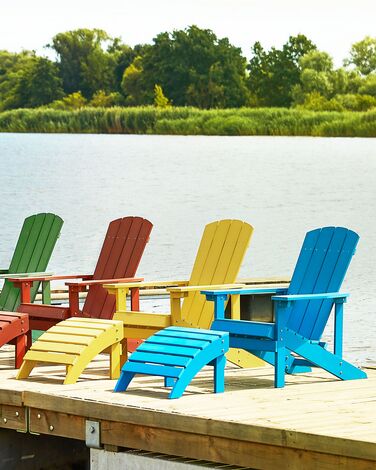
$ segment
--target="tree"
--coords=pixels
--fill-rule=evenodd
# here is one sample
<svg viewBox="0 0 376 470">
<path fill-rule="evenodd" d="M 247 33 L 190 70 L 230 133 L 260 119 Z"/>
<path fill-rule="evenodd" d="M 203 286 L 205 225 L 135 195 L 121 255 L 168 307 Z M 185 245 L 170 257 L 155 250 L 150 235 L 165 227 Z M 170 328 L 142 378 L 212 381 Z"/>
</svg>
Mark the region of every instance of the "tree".
<svg viewBox="0 0 376 470">
<path fill-rule="evenodd" d="M 175 105 L 180 106 L 190 105 L 202 108 L 221 107 L 235 107 L 245 105 L 248 98 L 248 94 L 245 82 L 245 72 L 246 60 L 241 54 L 241 50 L 231 45 L 227 38 L 220 39 L 210 30 L 203 30 L 194 25 L 184 30 L 173 31 L 173 33 L 161 33 L 154 40 L 152 46 L 147 49 L 142 57 L 142 70 L 138 76 L 138 86 L 142 85 L 144 92 L 144 102 L 151 104 L 153 100 L 153 91 L 155 83 L 159 84 Z"/>
<path fill-rule="evenodd" d="M 63 82 L 64 91 L 68 94 L 79 91 L 87 98 L 91 98 L 96 91 L 100 90 L 109 91 L 113 91 L 116 82 L 114 70 L 117 66 L 116 57 L 113 50 L 119 49 L 118 41 L 109 37 L 105 31 L 98 29 L 91 30 L 87 29 L 79 29 L 74 31 L 70 31 L 58 34 L 53 38 L 52 43 L 49 47 L 55 50 L 58 56 L 58 61 L 60 72 Z"/>
<path fill-rule="evenodd" d="M 0 110 L 12 109 L 17 108 L 22 106 L 20 98 L 17 94 L 16 90 L 19 80 L 22 75 L 22 72 L 33 59 L 35 56 L 34 52 L 30 51 L 24 51 L 20 53 L 11 53 L 7 51 L 0 51 Z"/>
<path fill-rule="evenodd" d="M 133 49 L 126 45 L 121 42 L 120 38 L 115 38 L 108 48 L 108 52 L 112 58 L 113 64 L 114 85 L 117 92 L 122 92 L 122 81 L 125 70 L 130 66 L 138 54 L 137 49 L 143 48 L 141 46 L 137 46 Z"/>
<path fill-rule="evenodd" d="M 164 95 L 162 87 L 156 84 L 154 88 L 154 105 L 157 107 L 161 108 L 165 108 L 171 106 L 171 104 L 167 97 Z"/>
<path fill-rule="evenodd" d="M 252 48 L 252 57 L 248 66 L 249 75 L 248 84 L 250 91 L 257 99 L 260 105 L 269 106 L 282 106 L 287 107 L 291 105 L 292 101 L 292 87 L 300 82 L 300 68 L 299 59 L 305 55 L 309 51 L 316 49 L 315 45 L 303 35 L 298 35 L 294 37 L 292 35 L 286 44 L 284 44 L 281 50 L 272 47 L 269 52 L 265 51 L 260 43 L 256 42 Z"/>
<path fill-rule="evenodd" d="M 19 96 L 23 107 L 28 107 L 32 108 L 42 106 L 62 97 L 64 95 L 62 87 L 62 81 L 58 74 L 58 69 L 57 65 L 46 58 L 40 57 L 35 57 L 28 67 L 25 69 L 21 75 L 16 88 L 16 92 Z"/>
<path fill-rule="evenodd" d="M 126 68 L 124 72 L 123 77 L 121 84 L 122 90 L 125 96 L 126 104 L 132 106 L 140 105 L 145 104 L 151 104 L 152 100 L 152 90 L 148 90 L 145 86 L 143 82 L 143 74 L 142 57 L 138 55 L 131 64 Z"/>
<path fill-rule="evenodd" d="M 345 60 L 344 63 L 346 65 L 354 65 L 359 71 L 362 75 L 367 75 L 371 73 L 376 72 L 376 39 L 369 36 L 367 36 L 362 40 L 353 44 L 350 51 L 350 58 Z"/>
<path fill-rule="evenodd" d="M 332 58 L 325 52 L 315 50 L 309 52 L 300 59 L 301 74 L 300 77 L 300 83 L 293 87 L 293 92 L 294 104 L 303 108 L 318 111 L 325 110 L 330 111 L 334 110 L 339 111 L 347 110 L 356 111 L 364 111 L 375 106 L 376 101 L 372 94 L 372 74 L 363 79 L 355 70 L 348 71 L 342 68 L 334 70 Z"/>
<path fill-rule="evenodd" d="M 359 88 L 359 93 L 365 95 L 369 95 L 375 97 L 376 97 L 376 73 L 372 73 L 374 74 L 370 74 L 364 79 Z"/>
<path fill-rule="evenodd" d="M 44 105 L 62 97 L 63 93 L 61 80 L 58 75 L 58 69 L 56 65 L 47 58 L 37 57 L 34 52 L 28 52 L 26 51 L 19 54 L 12 54 L 4 52 L 0 53 L 0 109 L 12 109 L 26 107 L 36 107 Z"/>
<path fill-rule="evenodd" d="M 299 64 L 301 69 L 300 76 L 300 80 L 298 84 L 294 85 L 292 92 L 295 104 L 303 102 L 305 100 L 305 96 L 313 94 L 309 99 L 310 101 L 315 103 L 319 102 L 317 94 L 327 99 L 332 97 L 334 93 L 333 66 L 333 61 L 328 53 L 316 50 L 312 50 L 300 58 Z"/>
</svg>

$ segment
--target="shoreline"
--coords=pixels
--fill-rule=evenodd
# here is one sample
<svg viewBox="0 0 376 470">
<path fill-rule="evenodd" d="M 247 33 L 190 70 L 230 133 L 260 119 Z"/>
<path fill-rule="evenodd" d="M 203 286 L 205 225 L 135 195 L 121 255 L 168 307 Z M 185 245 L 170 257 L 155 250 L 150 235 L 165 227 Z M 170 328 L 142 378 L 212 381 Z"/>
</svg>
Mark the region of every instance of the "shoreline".
<svg viewBox="0 0 376 470">
<path fill-rule="evenodd" d="M 156 108 L 151 106 L 130 108 L 117 107 L 109 108 L 84 108 L 70 111 L 45 108 L 12 110 L 0 113 L 0 133 L 43 133 L 96 134 L 158 135 L 207 136 L 291 136 L 324 137 L 376 137 L 376 110 L 361 112 L 319 112 L 295 109 L 279 108 L 247 108 L 202 110 L 195 108 L 182 107 Z"/>
</svg>

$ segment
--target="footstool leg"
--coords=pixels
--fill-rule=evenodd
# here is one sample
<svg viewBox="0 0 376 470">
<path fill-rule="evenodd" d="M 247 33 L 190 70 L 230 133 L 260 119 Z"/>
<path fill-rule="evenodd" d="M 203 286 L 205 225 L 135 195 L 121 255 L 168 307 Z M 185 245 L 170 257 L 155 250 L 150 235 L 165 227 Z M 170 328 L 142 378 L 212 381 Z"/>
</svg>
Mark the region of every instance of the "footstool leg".
<svg viewBox="0 0 376 470">
<path fill-rule="evenodd" d="M 224 392 L 225 388 L 224 383 L 224 372 L 226 363 L 226 359 L 225 355 L 221 355 L 223 356 L 220 356 L 214 360 L 214 392 L 216 393 L 220 393 Z"/>
</svg>

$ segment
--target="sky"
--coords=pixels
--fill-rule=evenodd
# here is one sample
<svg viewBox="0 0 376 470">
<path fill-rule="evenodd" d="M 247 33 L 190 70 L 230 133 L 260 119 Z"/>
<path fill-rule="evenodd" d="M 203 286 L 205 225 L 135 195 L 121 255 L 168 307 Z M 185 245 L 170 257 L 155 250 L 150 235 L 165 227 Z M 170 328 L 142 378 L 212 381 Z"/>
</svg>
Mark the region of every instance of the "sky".
<svg viewBox="0 0 376 470">
<path fill-rule="evenodd" d="M 50 42 L 52 37 L 59 32 L 82 28 L 102 28 L 111 36 L 120 36 L 125 43 L 131 46 L 141 43 L 150 43 L 159 32 L 183 29 L 192 24 L 213 30 L 218 37 L 228 37 L 231 43 L 241 48 L 245 57 L 250 57 L 252 44 L 257 40 L 268 50 L 271 46 L 280 47 L 288 40 L 289 35 L 304 34 L 316 44 L 319 49 L 329 52 L 338 67 L 348 54 L 352 44 L 362 39 L 367 35 L 376 37 L 376 0 L 185 0 L 66 0 L 59 2 L 48 0 L 0 0 L 0 49 L 17 52 L 23 49 L 35 50 L 41 54 L 48 54 L 43 47 Z"/>
</svg>

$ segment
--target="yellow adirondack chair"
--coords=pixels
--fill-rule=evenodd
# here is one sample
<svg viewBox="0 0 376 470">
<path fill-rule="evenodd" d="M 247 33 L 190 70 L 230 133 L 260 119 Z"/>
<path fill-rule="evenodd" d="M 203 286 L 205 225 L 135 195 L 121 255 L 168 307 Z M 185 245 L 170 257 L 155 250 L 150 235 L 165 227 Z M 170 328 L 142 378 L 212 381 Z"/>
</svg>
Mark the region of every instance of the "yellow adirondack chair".
<svg viewBox="0 0 376 470">
<path fill-rule="evenodd" d="M 213 305 L 199 292 L 207 287 L 225 288 L 229 285 L 234 285 L 253 232 L 253 227 L 247 223 L 239 220 L 221 220 L 209 224 L 205 227 L 190 279 L 186 281 L 173 281 L 143 282 L 124 284 L 108 284 L 104 285 L 108 292 L 116 296 L 116 310 L 113 319 L 122 321 L 124 326 L 124 334 L 122 364 L 127 358 L 126 340 L 133 339 L 145 339 L 162 329 L 171 326 L 183 326 L 197 328 L 209 328 L 213 319 Z M 160 314 L 126 310 L 126 297 L 129 293 L 134 298 L 141 287 L 155 287 L 159 285 L 173 285 L 177 286 L 168 289 L 170 296 L 170 313 Z M 261 360 L 242 350 L 231 350 L 228 355 L 229 360 L 244 367 L 258 366 L 264 364 Z M 240 296 L 232 296 L 232 318 L 240 318 Z"/>
</svg>

